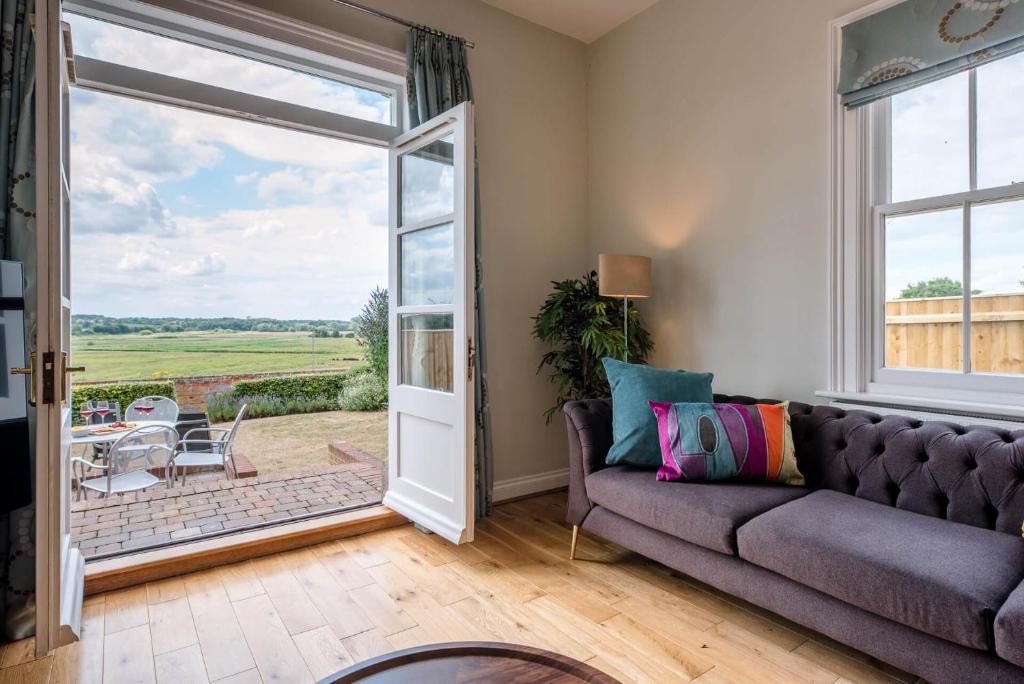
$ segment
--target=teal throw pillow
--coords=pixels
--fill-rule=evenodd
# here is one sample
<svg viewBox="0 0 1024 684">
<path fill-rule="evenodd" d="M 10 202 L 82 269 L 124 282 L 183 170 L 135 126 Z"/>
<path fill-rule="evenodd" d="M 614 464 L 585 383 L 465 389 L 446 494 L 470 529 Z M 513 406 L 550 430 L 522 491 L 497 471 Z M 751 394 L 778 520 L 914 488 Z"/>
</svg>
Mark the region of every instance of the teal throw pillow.
<svg viewBox="0 0 1024 684">
<path fill-rule="evenodd" d="M 604 358 L 603 362 L 611 388 L 613 416 L 612 421 L 614 442 L 606 458 L 608 465 L 627 464 L 656 468 L 663 465 L 657 421 L 647 402 L 681 403 L 686 402 L 700 402 L 709 403 L 713 401 L 711 385 L 713 377 L 712 373 L 694 373 L 681 370 L 665 370 Z"/>
</svg>

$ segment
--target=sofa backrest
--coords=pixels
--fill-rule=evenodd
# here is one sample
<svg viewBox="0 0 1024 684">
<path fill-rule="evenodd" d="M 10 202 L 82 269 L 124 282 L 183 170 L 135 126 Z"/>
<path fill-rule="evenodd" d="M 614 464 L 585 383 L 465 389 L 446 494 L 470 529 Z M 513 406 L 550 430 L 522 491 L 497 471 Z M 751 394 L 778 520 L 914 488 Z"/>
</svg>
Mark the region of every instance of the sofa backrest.
<svg viewBox="0 0 1024 684">
<path fill-rule="evenodd" d="M 914 418 L 790 402 L 790 414 L 798 464 L 811 489 L 827 488 L 921 514 L 1018 535 L 1024 522 L 1024 429 L 1011 431 L 985 426 L 967 426 L 939 421 L 922 421 Z M 743 396 L 716 395 L 715 401 L 738 403 L 772 402 Z"/>
</svg>

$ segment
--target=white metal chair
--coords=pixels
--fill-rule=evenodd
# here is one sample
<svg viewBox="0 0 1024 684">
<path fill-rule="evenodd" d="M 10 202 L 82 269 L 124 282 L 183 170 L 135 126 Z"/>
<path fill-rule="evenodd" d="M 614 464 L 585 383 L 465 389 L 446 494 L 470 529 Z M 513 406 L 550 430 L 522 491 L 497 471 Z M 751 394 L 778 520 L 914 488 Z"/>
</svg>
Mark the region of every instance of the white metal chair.
<svg viewBox="0 0 1024 684">
<path fill-rule="evenodd" d="M 171 461 L 172 478 L 176 476 L 177 470 L 181 470 L 183 486 L 186 480 L 187 468 L 210 467 L 222 467 L 228 476 L 228 464 L 230 463 L 232 473 L 236 472 L 233 449 L 237 431 L 247 409 L 247 404 L 242 404 L 230 428 L 200 427 L 188 431 L 179 442 Z M 208 432 L 208 439 L 195 438 L 194 433 Z M 197 447 L 202 450 L 188 450 Z"/>
<path fill-rule="evenodd" d="M 158 396 L 146 396 L 132 402 L 125 411 L 125 421 L 136 421 L 155 420 L 176 422 L 179 414 L 179 407 L 176 402 L 166 397 Z"/>
<path fill-rule="evenodd" d="M 87 497 L 87 491 L 96 492 L 102 497 L 146 489 L 160 482 L 161 478 L 151 473 L 151 469 L 164 468 L 167 475 L 166 483 L 170 486 L 173 459 L 178 438 L 176 431 L 172 427 L 150 425 L 137 428 L 125 433 L 110 446 L 106 454 L 106 465 L 100 464 L 77 457 L 71 459 L 71 466 L 77 482 L 77 498 Z M 98 476 L 86 478 L 92 471 L 99 471 Z"/>
</svg>

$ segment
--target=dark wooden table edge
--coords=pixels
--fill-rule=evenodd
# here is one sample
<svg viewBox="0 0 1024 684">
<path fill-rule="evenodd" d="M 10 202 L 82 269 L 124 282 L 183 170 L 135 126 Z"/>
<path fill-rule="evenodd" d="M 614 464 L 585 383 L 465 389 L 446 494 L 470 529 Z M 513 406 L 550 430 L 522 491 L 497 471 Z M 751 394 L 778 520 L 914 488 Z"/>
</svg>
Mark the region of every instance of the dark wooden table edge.
<svg viewBox="0 0 1024 684">
<path fill-rule="evenodd" d="M 576 677 L 588 684 L 621 684 L 618 680 L 590 665 L 560 654 L 524 645 L 496 642 L 450 642 L 418 646 L 391 652 L 357 663 L 321 680 L 317 684 L 353 684 L 368 676 L 386 671 L 396 666 L 442 658 L 464 656 L 479 656 L 502 657 L 538 663 Z"/>
</svg>

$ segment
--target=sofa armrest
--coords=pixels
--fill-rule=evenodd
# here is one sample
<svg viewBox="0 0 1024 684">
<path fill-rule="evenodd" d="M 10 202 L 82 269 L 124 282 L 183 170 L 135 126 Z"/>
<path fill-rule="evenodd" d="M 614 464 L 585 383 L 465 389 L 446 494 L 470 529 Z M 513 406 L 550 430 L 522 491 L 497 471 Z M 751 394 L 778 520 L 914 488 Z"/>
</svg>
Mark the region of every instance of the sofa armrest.
<svg viewBox="0 0 1024 684">
<path fill-rule="evenodd" d="M 567 426 L 569 446 L 569 492 L 567 512 L 567 522 L 573 525 L 580 525 L 593 507 L 586 492 L 585 480 L 588 475 L 604 467 L 606 455 L 612 444 L 611 403 L 607 398 L 569 402 L 563 406 Z"/>
<path fill-rule="evenodd" d="M 1021 582 L 1009 596 L 997 613 L 994 625 L 995 652 L 1002 658 L 1024 668 L 1024 582 Z"/>
</svg>

